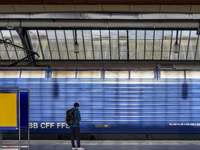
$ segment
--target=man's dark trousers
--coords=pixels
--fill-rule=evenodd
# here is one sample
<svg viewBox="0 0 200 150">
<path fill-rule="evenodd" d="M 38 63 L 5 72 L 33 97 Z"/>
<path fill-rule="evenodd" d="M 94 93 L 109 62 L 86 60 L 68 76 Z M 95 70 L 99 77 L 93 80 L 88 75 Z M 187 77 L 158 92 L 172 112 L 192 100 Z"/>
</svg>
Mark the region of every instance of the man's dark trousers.
<svg viewBox="0 0 200 150">
<path fill-rule="evenodd" d="M 80 128 L 78 127 L 70 127 L 71 129 L 71 139 L 72 147 L 75 147 L 74 141 L 75 137 L 75 133 L 77 136 L 77 146 L 80 147 L 81 147 L 80 144 Z"/>
</svg>

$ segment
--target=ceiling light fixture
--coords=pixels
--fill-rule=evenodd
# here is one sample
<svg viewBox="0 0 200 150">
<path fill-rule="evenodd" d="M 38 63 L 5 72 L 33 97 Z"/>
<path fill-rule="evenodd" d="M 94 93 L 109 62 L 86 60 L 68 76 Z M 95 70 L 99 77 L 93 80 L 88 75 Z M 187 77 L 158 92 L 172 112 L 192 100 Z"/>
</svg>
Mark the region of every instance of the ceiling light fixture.
<svg viewBox="0 0 200 150">
<path fill-rule="evenodd" d="M 74 49 L 74 53 L 79 53 L 79 45 L 77 41 L 77 33 L 75 29 L 75 34 L 74 38 L 75 36 Z"/>
<path fill-rule="evenodd" d="M 179 51 L 179 45 L 177 41 L 178 39 L 178 31 L 177 29 L 176 40 L 176 41 L 174 45 L 174 53 L 178 53 Z"/>
</svg>

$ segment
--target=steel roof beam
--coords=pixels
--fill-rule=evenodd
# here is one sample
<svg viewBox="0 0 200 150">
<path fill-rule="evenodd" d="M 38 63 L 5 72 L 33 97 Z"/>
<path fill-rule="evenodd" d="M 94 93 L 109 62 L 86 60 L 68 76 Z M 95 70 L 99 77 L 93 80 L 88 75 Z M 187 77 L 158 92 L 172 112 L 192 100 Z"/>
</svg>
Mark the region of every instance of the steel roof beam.
<svg viewBox="0 0 200 150">
<path fill-rule="evenodd" d="M 65 30 L 63 30 L 64 34 L 65 44 L 67 52 L 67 56 L 69 60 L 69 56 L 68 43 L 67 42 Z"/>
<path fill-rule="evenodd" d="M 7 46 L 4 42 L 4 46 L 9 59 L 10 60 L 11 60 L 7 47 Z M 0 33 L 3 40 L 5 40 L 3 35 L 1 30 Z"/>
<path fill-rule="evenodd" d="M 58 19 L 67 19 L 86 20 L 90 19 L 93 20 L 101 20 L 103 19 L 110 20 L 154 20 L 192 20 L 192 19 L 196 20 L 200 19 L 200 14 L 196 13 L 151 13 L 82 13 L 73 12 L 69 13 L 12 13 L 1 13 L 0 16 L 1 19 L 21 19 L 25 20 L 44 19 L 44 20 L 51 19 L 55 20 Z"/>
<path fill-rule="evenodd" d="M 61 54 L 59 46 L 58 41 L 56 30 L 54 30 L 56 40 L 56 44 L 58 49 L 59 58 L 61 61 Z"/>
<path fill-rule="evenodd" d="M 54 28 L 63 29 L 113 29 L 125 29 L 129 28 L 136 29 L 175 29 L 179 28 L 184 29 L 197 29 L 199 25 L 199 24 L 198 20 L 147 20 L 110 20 L 106 21 L 105 19 L 101 20 L 91 20 L 87 19 L 89 20 L 21 20 L 21 25 L 19 20 L 10 20 L 9 22 L 9 26 L 13 27 L 17 27 L 21 26 L 22 28 L 33 29 L 37 28 L 42 29 L 56 29 Z M 0 28 L 2 28 L 6 29 L 7 25 L 7 20 L 1 20 L 0 18 Z"/>
<path fill-rule="evenodd" d="M 126 30 L 127 36 L 127 59 L 129 62 L 130 57 L 129 59 L 129 34 L 128 30 Z"/>
<path fill-rule="evenodd" d="M 50 46 L 49 37 L 47 31 L 48 30 L 45 30 L 47 41 L 49 49 L 51 60 L 53 59 L 52 52 L 52 50 Z M 43 50 L 44 52 L 44 47 Z M 40 40 L 41 40 L 41 39 L 40 38 Z"/>
<path fill-rule="evenodd" d="M 27 33 L 23 28 L 19 27 L 15 27 L 14 29 L 16 30 L 21 40 L 22 44 L 24 48 L 29 50 L 33 50 L 32 45 L 30 43 Z M 30 57 L 28 57 L 29 65 L 32 66 L 36 66 L 35 60 L 35 56 L 33 55 Z M 31 55 L 31 52 L 27 51 L 26 50 L 26 54 L 27 56 Z"/>
<path fill-rule="evenodd" d="M 83 45 L 84 55 L 85 61 L 86 59 L 86 49 L 85 45 L 84 34 L 83 30 L 81 31 L 82 33 L 82 39 Z"/>
</svg>

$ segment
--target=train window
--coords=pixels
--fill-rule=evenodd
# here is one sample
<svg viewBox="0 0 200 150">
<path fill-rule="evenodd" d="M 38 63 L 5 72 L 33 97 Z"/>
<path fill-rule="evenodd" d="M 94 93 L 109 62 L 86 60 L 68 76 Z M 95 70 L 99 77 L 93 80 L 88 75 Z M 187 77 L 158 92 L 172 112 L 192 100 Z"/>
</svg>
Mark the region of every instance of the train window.
<svg viewBox="0 0 200 150">
<path fill-rule="evenodd" d="M 75 78 L 75 71 L 52 71 L 51 79 L 52 78 Z"/>
<path fill-rule="evenodd" d="M 101 78 L 101 71 L 77 71 L 77 78 Z"/>
<path fill-rule="evenodd" d="M 45 78 L 45 71 L 22 71 L 21 76 L 21 78 Z"/>
<path fill-rule="evenodd" d="M 105 71 L 105 78 L 129 78 L 129 71 Z"/>
<path fill-rule="evenodd" d="M 184 78 L 184 71 L 161 71 L 161 78 Z"/>
<path fill-rule="evenodd" d="M 20 75 L 20 71 L 0 71 L 0 78 L 19 78 Z"/>
<path fill-rule="evenodd" d="M 130 71 L 130 78 L 154 78 L 154 71 Z"/>
<path fill-rule="evenodd" d="M 186 71 L 186 78 L 200 78 L 200 71 Z"/>
</svg>

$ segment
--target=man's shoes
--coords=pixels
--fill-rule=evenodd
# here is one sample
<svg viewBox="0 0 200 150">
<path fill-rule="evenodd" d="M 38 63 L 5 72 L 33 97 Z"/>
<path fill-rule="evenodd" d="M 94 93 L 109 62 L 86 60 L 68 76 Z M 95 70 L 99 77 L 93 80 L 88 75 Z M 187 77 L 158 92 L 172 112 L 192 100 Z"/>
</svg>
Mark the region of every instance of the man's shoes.
<svg viewBox="0 0 200 150">
<path fill-rule="evenodd" d="M 75 148 L 77 147 L 72 147 L 72 150 L 85 150 L 85 149 L 81 147 Z"/>
</svg>

